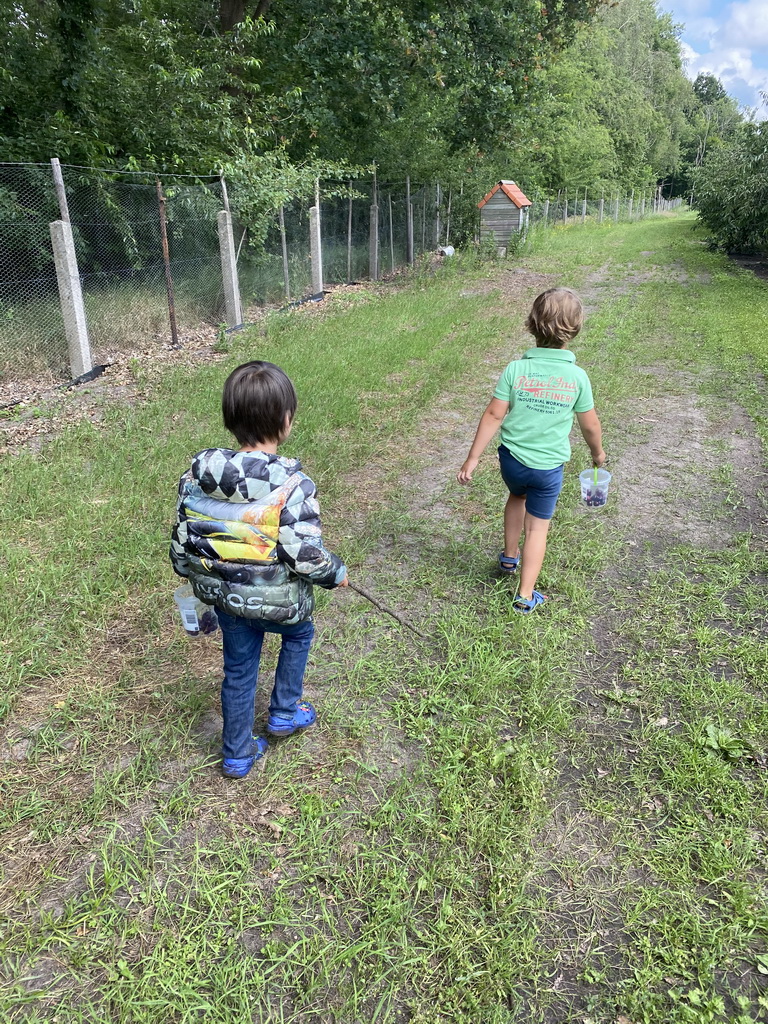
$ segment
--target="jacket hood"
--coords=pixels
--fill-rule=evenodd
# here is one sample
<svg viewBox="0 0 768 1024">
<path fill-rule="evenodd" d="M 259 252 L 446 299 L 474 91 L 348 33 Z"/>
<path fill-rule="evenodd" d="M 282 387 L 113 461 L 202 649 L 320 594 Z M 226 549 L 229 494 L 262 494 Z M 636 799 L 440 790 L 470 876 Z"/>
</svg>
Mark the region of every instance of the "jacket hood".
<svg viewBox="0 0 768 1024">
<path fill-rule="evenodd" d="M 301 462 L 297 459 L 259 451 L 245 452 L 219 448 L 202 450 L 193 460 L 191 470 L 193 482 L 198 485 L 204 494 L 214 499 L 235 502 L 259 501 L 284 484 L 287 479 L 301 470 Z"/>
</svg>

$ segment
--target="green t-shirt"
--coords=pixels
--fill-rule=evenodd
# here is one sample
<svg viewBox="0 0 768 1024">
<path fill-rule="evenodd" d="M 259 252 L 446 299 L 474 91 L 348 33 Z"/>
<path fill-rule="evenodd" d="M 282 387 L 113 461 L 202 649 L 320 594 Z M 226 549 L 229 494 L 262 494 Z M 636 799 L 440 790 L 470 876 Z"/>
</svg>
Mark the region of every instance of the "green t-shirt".
<svg viewBox="0 0 768 1024">
<path fill-rule="evenodd" d="M 575 412 L 587 412 L 595 406 L 588 374 L 575 365 L 575 354 L 569 350 L 536 347 L 528 350 L 523 357 L 508 364 L 500 378 L 494 394 L 497 399 L 509 402 L 510 409 L 501 426 L 501 440 L 516 459 L 530 468 L 541 469 L 556 468 L 570 459 L 571 452 L 569 438 Z"/>
</svg>

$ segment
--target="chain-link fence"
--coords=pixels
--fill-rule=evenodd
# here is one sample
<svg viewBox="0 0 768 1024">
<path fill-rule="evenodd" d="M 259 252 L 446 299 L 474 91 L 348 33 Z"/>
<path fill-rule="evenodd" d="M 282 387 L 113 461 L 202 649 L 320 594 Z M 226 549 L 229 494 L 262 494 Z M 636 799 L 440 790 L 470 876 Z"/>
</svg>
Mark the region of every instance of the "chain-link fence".
<svg viewBox="0 0 768 1024">
<path fill-rule="evenodd" d="M 216 325 L 221 319 L 223 291 L 216 217 L 222 208 L 221 182 L 190 182 L 163 179 L 160 193 L 155 181 L 108 180 L 101 172 L 81 170 L 66 174 L 67 195 L 93 358 L 97 363 L 114 351 L 138 347 L 143 339 L 170 339 L 167 285 L 161 233 L 161 203 L 164 210 L 176 324 L 181 335 L 195 330 L 202 324 Z"/>
<path fill-rule="evenodd" d="M 438 244 L 437 231 L 440 221 L 436 186 L 410 186 L 409 182 L 375 182 L 371 180 L 321 181 L 318 188 L 320 204 L 320 251 L 322 263 L 322 280 L 325 285 L 347 284 L 393 274 L 409 263 L 408 204 L 413 208 L 413 259 L 425 251 L 434 251 Z M 318 197 L 309 197 L 292 201 L 273 213 L 265 239 L 249 242 L 247 226 L 235 218 L 235 243 L 238 256 L 238 277 L 246 318 L 248 308 L 287 301 L 300 302 L 314 295 L 310 218 L 310 212 Z M 237 210 L 237 193 L 232 192 L 232 206 Z"/>
<path fill-rule="evenodd" d="M 73 300 L 82 296 L 79 330 L 84 336 L 85 366 L 110 361 L 117 353 L 178 339 L 181 345 L 201 329 L 253 320 L 255 307 L 317 298 L 325 286 L 386 277 L 438 248 L 475 242 L 491 235 L 475 195 L 431 184 L 359 180 L 317 182 L 314 196 L 298 197 L 268 215 L 267 225 L 253 226 L 239 213 L 238 192 L 231 189 L 228 197 L 221 180 L 120 173 L 64 166 L 58 194 L 51 164 L 0 165 L 0 372 L 3 378 L 70 377 L 77 362 L 72 356 Z M 597 195 L 578 192 L 538 198 L 519 219 L 522 238 L 529 229 L 640 218 L 681 204 L 651 190 Z M 63 237 L 71 230 L 71 258 L 62 270 L 61 241 L 55 253 L 51 240 L 51 222 L 69 221 Z M 231 199 L 233 218 L 220 223 Z M 232 271 L 228 270 L 226 252 L 231 252 Z"/>
<path fill-rule="evenodd" d="M 166 270 L 161 239 L 161 199 L 165 212 L 170 274 L 175 295 L 175 316 L 181 334 L 221 321 L 222 283 L 216 217 L 222 206 L 220 180 L 163 178 L 159 194 L 157 180 L 147 175 L 120 176 L 85 168 L 63 167 L 64 205 L 58 199 L 51 164 L 27 165 L 0 164 L 0 370 L 4 375 L 42 376 L 47 374 L 66 378 L 70 373 L 67 334 L 50 230 L 51 221 L 69 220 L 93 363 L 108 361 L 116 351 L 135 348 L 152 339 L 169 340 L 170 330 Z"/>
<path fill-rule="evenodd" d="M 50 165 L 0 165 L 0 367 L 4 373 L 24 371 L 31 376 L 42 374 L 54 368 L 58 371 L 67 366 L 67 344 L 59 299 L 49 223 L 60 216 Z"/>
<path fill-rule="evenodd" d="M 603 192 L 599 195 L 591 195 L 585 192 L 569 195 L 564 191 L 552 197 L 539 199 L 530 206 L 527 217 L 529 225 L 548 226 L 583 223 L 601 223 L 639 220 L 651 215 L 670 211 L 679 208 L 683 203 L 683 198 L 664 199 L 658 190 L 648 189 L 623 192 Z"/>
</svg>

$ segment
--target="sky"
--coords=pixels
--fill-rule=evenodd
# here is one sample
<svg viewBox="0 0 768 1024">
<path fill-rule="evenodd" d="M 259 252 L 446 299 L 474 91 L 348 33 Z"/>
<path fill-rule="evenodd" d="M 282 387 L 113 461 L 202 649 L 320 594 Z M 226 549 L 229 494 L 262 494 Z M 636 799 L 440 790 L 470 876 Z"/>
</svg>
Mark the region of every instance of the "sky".
<svg viewBox="0 0 768 1024">
<path fill-rule="evenodd" d="M 681 36 L 683 54 L 687 61 L 687 73 L 692 80 L 701 71 L 714 73 L 721 81 L 726 90 L 744 106 L 756 111 L 756 117 L 761 120 L 768 119 L 768 104 L 760 95 L 761 91 L 768 92 L 768 0 L 660 0 L 659 8 L 671 12 L 674 21 L 684 26 Z"/>
</svg>

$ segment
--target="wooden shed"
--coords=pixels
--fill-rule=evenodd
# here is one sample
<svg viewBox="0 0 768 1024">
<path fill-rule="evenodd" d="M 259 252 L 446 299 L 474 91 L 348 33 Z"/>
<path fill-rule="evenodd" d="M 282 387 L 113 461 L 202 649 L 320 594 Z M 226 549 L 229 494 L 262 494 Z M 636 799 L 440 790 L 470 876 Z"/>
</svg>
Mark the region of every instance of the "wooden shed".
<svg viewBox="0 0 768 1024">
<path fill-rule="evenodd" d="M 478 204 L 481 214 L 481 222 L 480 233 L 481 239 L 492 237 L 500 248 L 506 248 L 512 235 L 525 229 L 528 217 L 528 209 L 532 204 L 513 180 L 501 180 Z"/>
</svg>

